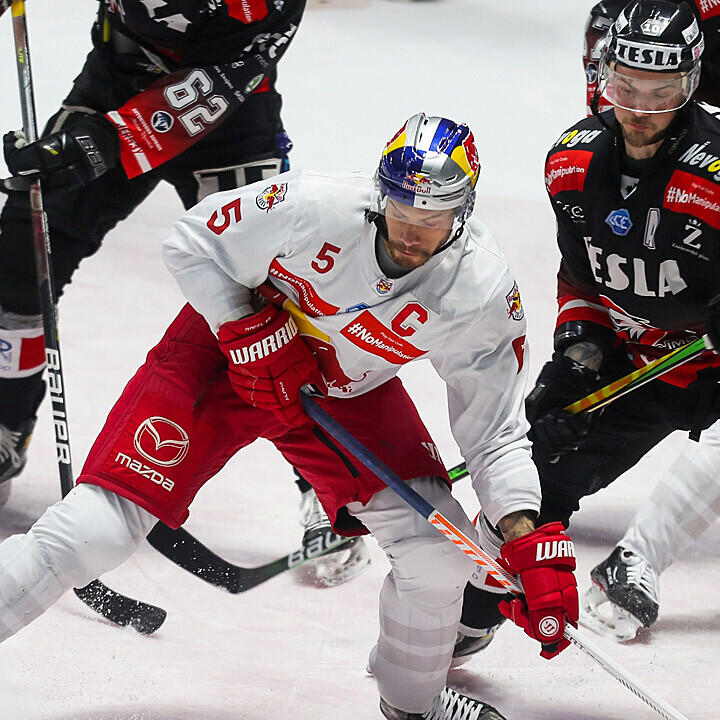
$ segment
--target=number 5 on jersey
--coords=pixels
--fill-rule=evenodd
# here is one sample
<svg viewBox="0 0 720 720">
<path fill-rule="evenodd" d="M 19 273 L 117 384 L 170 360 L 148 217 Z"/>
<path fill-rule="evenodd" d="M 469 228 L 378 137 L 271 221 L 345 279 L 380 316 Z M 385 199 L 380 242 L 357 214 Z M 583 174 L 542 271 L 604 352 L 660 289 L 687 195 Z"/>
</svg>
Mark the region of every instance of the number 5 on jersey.
<svg viewBox="0 0 720 720">
<path fill-rule="evenodd" d="M 339 254 L 342 249 L 330 243 L 326 242 L 316 257 L 311 263 L 311 267 L 317 272 L 321 274 L 327 273 L 333 268 L 335 261 L 333 254 Z"/>
</svg>

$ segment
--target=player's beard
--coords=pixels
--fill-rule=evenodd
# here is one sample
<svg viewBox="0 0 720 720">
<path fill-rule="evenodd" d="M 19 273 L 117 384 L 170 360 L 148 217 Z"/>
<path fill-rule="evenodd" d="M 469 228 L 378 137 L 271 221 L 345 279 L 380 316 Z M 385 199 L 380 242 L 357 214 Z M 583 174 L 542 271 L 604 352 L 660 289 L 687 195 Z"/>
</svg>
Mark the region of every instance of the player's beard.
<svg viewBox="0 0 720 720">
<path fill-rule="evenodd" d="M 621 124 L 623 136 L 625 143 L 633 147 L 644 147 L 655 144 L 664 138 L 668 127 L 658 130 L 652 125 L 646 122 L 640 123 L 634 120 L 635 124 L 643 124 L 647 128 L 639 131 L 630 127 L 630 120 Z"/>
<path fill-rule="evenodd" d="M 426 263 L 433 254 L 421 249 L 412 249 L 413 256 L 406 256 L 401 253 L 407 250 L 405 245 L 397 242 L 393 242 L 386 238 L 383 238 L 386 250 L 394 262 L 401 267 L 407 270 L 415 269 Z"/>
</svg>

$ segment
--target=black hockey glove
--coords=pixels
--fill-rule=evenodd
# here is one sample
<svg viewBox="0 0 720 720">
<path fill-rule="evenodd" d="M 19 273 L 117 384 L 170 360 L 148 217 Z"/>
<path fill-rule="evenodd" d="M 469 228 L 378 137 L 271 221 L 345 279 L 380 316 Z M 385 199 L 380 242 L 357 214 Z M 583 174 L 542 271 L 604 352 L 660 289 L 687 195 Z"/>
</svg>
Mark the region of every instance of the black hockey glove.
<svg viewBox="0 0 720 720">
<path fill-rule="evenodd" d="M 111 123 L 99 115 L 82 114 L 64 129 L 43 137 L 36 142 L 28 144 L 22 131 L 7 132 L 3 138 L 4 158 L 13 177 L 3 181 L 7 190 L 27 190 L 38 176 L 43 180 L 43 188 L 50 190 L 59 189 L 70 190 L 85 184 L 99 177 L 119 162 L 119 139 Z"/>
<path fill-rule="evenodd" d="M 706 332 L 712 342 L 715 354 L 720 354 L 720 294 L 713 297 L 707 305 L 705 318 Z"/>
<path fill-rule="evenodd" d="M 555 352 L 551 361 L 544 365 L 532 390 L 526 399 L 525 405 L 527 418 L 531 426 L 527 437 L 543 451 L 551 455 L 562 455 L 577 449 L 588 435 L 595 413 L 582 413 L 574 415 L 563 409 L 569 404 L 587 395 L 598 387 L 596 371 L 575 361 L 559 352 Z"/>
</svg>

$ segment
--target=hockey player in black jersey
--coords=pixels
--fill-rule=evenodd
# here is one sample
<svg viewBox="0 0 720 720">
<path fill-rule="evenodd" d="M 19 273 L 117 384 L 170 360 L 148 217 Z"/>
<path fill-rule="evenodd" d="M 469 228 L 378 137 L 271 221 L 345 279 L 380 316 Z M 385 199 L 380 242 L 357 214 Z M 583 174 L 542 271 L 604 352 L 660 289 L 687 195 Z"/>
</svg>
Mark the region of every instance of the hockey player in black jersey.
<svg viewBox="0 0 720 720">
<path fill-rule="evenodd" d="M 619 641 L 633 640 L 640 628 L 651 626 L 658 618 L 660 589 L 659 576 L 720 516 L 720 454 L 718 450 L 720 423 L 715 423 L 711 428 L 703 432 L 698 443 L 688 439 L 678 457 L 662 472 L 652 493 L 640 507 L 627 530 L 610 554 L 592 570 L 590 587 L 583 596 L 583 610 L 580 621 L 602 634 Z M 696 0 L 688 4 L 695 13 L 705 40 L 700 81 L 693 98 L 720 108 L 720 3 Z M 597 87 L 597 63 L 605 34 L 626 4 L 626 0 L 603 0 L 592 7 L 586 24 L 584 61 L 589 106 Z M 607 109 L 611 105 L 601 97 L 600 108 Z"/>
<path fill-rule="evenodd" d="M 288 168 L 287 154 L 291 146 L 281 121 L 281 97 L 276 88 L 277 65 L 297 33 L 306 0 L 176 0 L 171 3 L 136 0 L 101 0 L 91 35 L 92 49 L 61 108 L 48 122 L 38 142 L 28 145 L 22 133 L 10 132 L 4 136 L 4 157 L 13 176 L 3 184 L 9 196 L 0 217 L 0 508 L 9 498 L 12 478 L 22 472 L 38 408 L 46 391 L 42 376 L 45 363 L 44 342 L 37 288 L 28 196 L 29 178 L 43 178 L 44 203 L 49 223 L 55 289 L 59 297 L 82 260 L 97 251 L 108 231 L 132 213 L 161 180 L 172 183 L 186 210 L 214 191 L 231 189 L 272 176 Z M 302 495 L 301 514 L 307 543 L 329 530 L 329 523 L 309 484 L 297 478 Z M 347 557 L 347 544 L 342 551 L 346 561 L 335 567 L 326 557 L 321 581 L 341 582 L 366 565 L 370 556 L 358 546 L 359 557 Z"/>
<path fill-rule="evenodd" d="M 704 40 L 695 15 L 687 4 L 656 0 L 634 0 L 619 15 L 601 46 L 598 91 L 613 108 L 581 121 L 561 134 L 548 153 L 545 169 L 546 188 L 557 219 L 557 238 L 562 257 L 558 278 L 558 312 L 552 359 L 545 364 L 526 401 L 534 458 L 544 491 L 539 523 L 558 520 L 567 526 L 581 499 L 606 487 L 675 429 L 697 435 L 720 418 L 720 355 L 710 351 L 609 405 L 603 413 L 572 415 L 563 409 L 568 403 L 706 333 L 720 349 L 720 121 L 692 100 L 698 84 Z M 466 591 L 457 657 L 486 646 L 503 619 L 495 604 L 501 592 L 480 572 Z M 498 543 L 494 530 L 479 516 L 479 528 L 488 550 Z"/>
</svg>

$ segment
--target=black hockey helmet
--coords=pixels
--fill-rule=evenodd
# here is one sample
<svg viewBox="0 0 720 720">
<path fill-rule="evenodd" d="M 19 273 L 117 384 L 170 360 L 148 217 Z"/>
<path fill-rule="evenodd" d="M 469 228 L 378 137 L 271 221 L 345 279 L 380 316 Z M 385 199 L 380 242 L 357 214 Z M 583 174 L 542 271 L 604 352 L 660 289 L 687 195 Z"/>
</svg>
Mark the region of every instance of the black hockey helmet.
<svg viewBox="0 0 720 720">
<path fill-rule="evenodd" d="M 587 19 L 585 27 L 583 57 L 583 66 L 586 78 L 587 94 L 587 107 L 588 115 L 590 114 L 598 83 L 599 71 L 599 63 L 601 55 L 602 43 L 608 31 L 617 18 L 620 12 L 627 4 L 629 0 L 603 0 L 593 6 Z M 605 110 L 611 107 L 609 103 L 598 97 L 600 111 Z"/>
<path fill-rule="evenodd" d="M 700 60 L 704 47 L 703 36 L 694 13 L 685 1 L 678 3 L 667 0 L 633 0 L 620 13 L 600 45 L 599 92 L 613 105 L 640 112 L 666 112 L 678 109 L 687 103 L 698 84 L 700 71 Z M 655 79 L 647 73 L 660 73 L 666 76 Z M 622 73 L 625 68 L 642 73 Z"/>
</svg>

